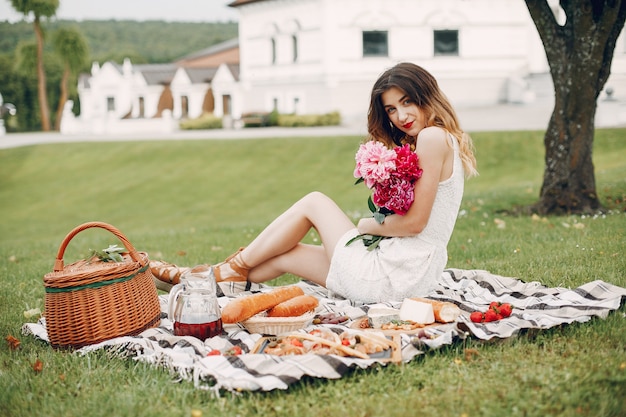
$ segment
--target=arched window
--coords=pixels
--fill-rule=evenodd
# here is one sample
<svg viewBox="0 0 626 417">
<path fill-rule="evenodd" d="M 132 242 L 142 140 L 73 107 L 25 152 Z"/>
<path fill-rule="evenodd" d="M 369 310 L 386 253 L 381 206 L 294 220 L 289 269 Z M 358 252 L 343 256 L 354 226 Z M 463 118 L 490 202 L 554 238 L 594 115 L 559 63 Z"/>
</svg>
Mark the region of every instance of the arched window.
<svg viewBox="0 0 626 417">
<path fill-rule="evenodd" d="M 276 44 L 276 40 L 277 39 L 273 38 L 271 40 L 271 62 L 272 64 L 276 64 L 277 57 Z"/>
<path fill-rule="evenodd" d="M 298 39 L 296 34 L 293 34 L 292 37 L 292 44 L 293 52 L 292 50 L 293 56 L 293 62 L 297 62 L 298 56 Z"/>
</svg>

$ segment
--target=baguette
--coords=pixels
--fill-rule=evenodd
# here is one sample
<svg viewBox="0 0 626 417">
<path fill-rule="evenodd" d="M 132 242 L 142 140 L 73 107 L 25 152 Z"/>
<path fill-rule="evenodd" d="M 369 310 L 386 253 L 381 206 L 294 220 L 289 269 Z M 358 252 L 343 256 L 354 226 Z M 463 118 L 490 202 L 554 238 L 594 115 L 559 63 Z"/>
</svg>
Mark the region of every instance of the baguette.
<svg viewBox="0 0 626 417">
<path fill-rule="evenodd" d="M 300 287 L 294 286 L 287 286 L 285 287 L 280 287 L 268 292 L 255 294 L 236 298 L 229 302 L 222 310 L 222 322 L 226 324 L 238 323 L 247 319 L 261 312 L 271 308 L 282 302 L 297 296 L 305 294 Z"/>
<path fill-rule="evenodd" d="M 294 317 L 299 316 L 307 312 L 315 309 L 319 303 L 318 299 L 310 295 L 300 295 L 283 302 L 275 306 L 268 310 L 267 315 L 269 317 Z"/>
<path fill-rule="evenodd" d="M 420 302 L 432 304 L 435 321 L 441 323 L 449 323 L 454 322 L 458 318 L 461 313 L 460 308 L 454 304 L 449 302 L 445 302 L 423 298 L 412 298 L 410 299 Z"/>
</svg>

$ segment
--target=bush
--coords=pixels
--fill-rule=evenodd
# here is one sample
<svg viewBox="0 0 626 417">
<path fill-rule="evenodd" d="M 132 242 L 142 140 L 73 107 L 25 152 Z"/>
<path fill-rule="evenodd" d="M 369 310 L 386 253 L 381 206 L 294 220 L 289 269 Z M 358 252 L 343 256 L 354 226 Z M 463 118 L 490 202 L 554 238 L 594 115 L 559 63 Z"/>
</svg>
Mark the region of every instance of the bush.
<svg viewBox="0 0 626 417">
<path fill-rule="evenodd" d="M 199 117 L 195 119 L 190 119 L 181 121 L 179 125 L 181 129 L 186 130 L 193 130 L 216 129 L 220 129 L 223 127 L 221 118 L 213 115 L 212 113 L 204 113 Z"/>
<path fill-rule="evenodd" d="M 332 113 L 320 114 L 308 114 L 304 115 L 288 114 L 282 114 L 278 116 L 278 126 L 287 127 L 303 127 L 324 126 L 339 125 L 341 122 L 341 118 L 339 112 L 330 112 Z"/>
<path fill-rule="evenodd" d="M 271 119 L 271 113 L 261 112 L 251 112 L 242 114 L 241 119 L 244 123 L 244 127 L 262 127 L 271 126 L 270 117 Z"/>
<path fill-rule="evenodd" d="M 279 124 L 279 114 L 277 110 L 273 110 L 269 115 L 268 124 L 270 126 L 278 126 Z"/>
</svg>

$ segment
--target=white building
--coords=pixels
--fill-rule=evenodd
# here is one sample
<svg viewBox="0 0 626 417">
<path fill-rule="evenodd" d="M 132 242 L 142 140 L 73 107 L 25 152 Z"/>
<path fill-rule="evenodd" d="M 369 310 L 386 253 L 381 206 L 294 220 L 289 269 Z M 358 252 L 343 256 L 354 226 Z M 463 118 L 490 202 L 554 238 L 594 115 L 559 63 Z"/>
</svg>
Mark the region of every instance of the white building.
<svg viewBox="0 0 626 417">
<path fill-rule="evenodd" d="M 239 11 L 239 39 L 162 67 L 161 78 L 148 76 L 154 68 L 126 63 L 120 68 L 108 63 L 96 70 L 80 90 L 81 118 L 108 118 L 149 118 L 159 114 L 156 97 L 162 97 L 169 87 L 172 98 L 172 118 L 196 117 L 205 110 L 224 117 L 227 125 L 249 112 L 271 112 L 307 114 L 339 111 L 345 123 L 364 123 L 372 84 L 381 72 L 398 62 L 410 61 L 421 65 L 432 73 L 455 106 L 463 107 L 492 105 L 499 103 L 531 103 L 539 97 L 554 97 L 543 46 L 523 0 L 235 0 L 228 5 Z M 612 75 L 607 85 L 615 90 L 615 96 L 626 96 L 626 50 L 622 34 L 615 50 Z M 558 0 L 550 0 L 559 19 Z M 115 97 L 116 109 L 110 109 L 110 97 Z M 192 65 L 202 69 L 191 70 Z"/>
<path fill-rule="evenodd" d="M 69 134 L 84 133 L 100 134 L 165 133 L 176 130 L 181 119 L 196 118 L 205 113 L 213 113 L 220 116 L 228 116 L 233 105 L 229 101 L 225 107 L 222 101 L 215 100 L 214 90 L 217 86 L 218 96 L 221 100 L 233 90 L 237 95 L 238 65 L 238 41 L 234 39 L 183 58 L 177 62 L 169 64 L 156 64 L 134 65 L 127 59 L 120 65 L 108 61 L 101 66 L 97 63 L 93 63 L 90 74 L 84 74 L 79 77 L 78 88 L 80 103 L 80 116 L 74 117 L 72 110 L 73 103 L 69 102 L 64 112 L 60 132 Z"/>
</svg>

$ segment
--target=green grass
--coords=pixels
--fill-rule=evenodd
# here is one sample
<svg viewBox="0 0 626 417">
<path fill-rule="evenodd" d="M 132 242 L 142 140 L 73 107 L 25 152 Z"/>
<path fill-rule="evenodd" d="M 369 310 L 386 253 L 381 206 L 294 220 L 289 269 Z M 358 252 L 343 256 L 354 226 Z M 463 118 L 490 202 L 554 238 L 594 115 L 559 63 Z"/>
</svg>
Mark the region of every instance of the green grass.
<svg viewBox="0 0 626 417">
<path fill-rule="evenodd" d="M 355 371 L 340 380 L 304 379 L 283 392 L 224 394 L 218 399 L 188 382 L 176 382 L 166 371 L 129 360 L 111 359 L 104 353 L 83 357 L 55 350 L 20 333 L 25 310 L 44 307 L 43 275 L 50 272 L 60 242 L 72 228 L 86 221 L 100 220 L 117 226 L 138 249 L 183 265 L 218 261 L 252 238 L 264 226 L 299 197 L 315 189 L 329 194 L 355 219 L 367 212 L 365 187 L 352 185 L 353 158 L 360 137 L 250 140 L 147 142 L 41 145 L 0 151 L 0 394 L 0 416 L 190 416 L 192 408 L 202 410 L 204 416 L 318 416 L 322 415 L 377 416 L 435 415 L 448 416 L 621 416 L 626 414 L 626 331 L 624 306 L 604 320 L 566 326 L 496 342 L 468 341 L 424 355 L 408 364 Z M 594 151 L 597 187 L 601 200 L 610 211 L 608 215 L 535 218 L 506 214 L 514 206 L 532 204 L 538 197 L 543 171 L 542 133 L 535 132 L 474 133 L 481 176 L 467 182 L 462 211 L 449 247 L 450 267 L 485 270 L 551 286 L 574 287 L 598 278 L 626 288 L 626 130 L 597 130 Z M 90 248 L 101 248 L 117 242 L 109 232 L 90 229 L 75 236 L 64 255 L 66 263 L 85 257 Z M 12 352 L 4 339 L 10 334 L 21 339 L 21 348 Z M 35 374 L 31 365 L 38 359 L 44 363 L 43 371 Z M 279 282 L 291 282 L 296 278 L 287 276 Z"/>
</svg>

